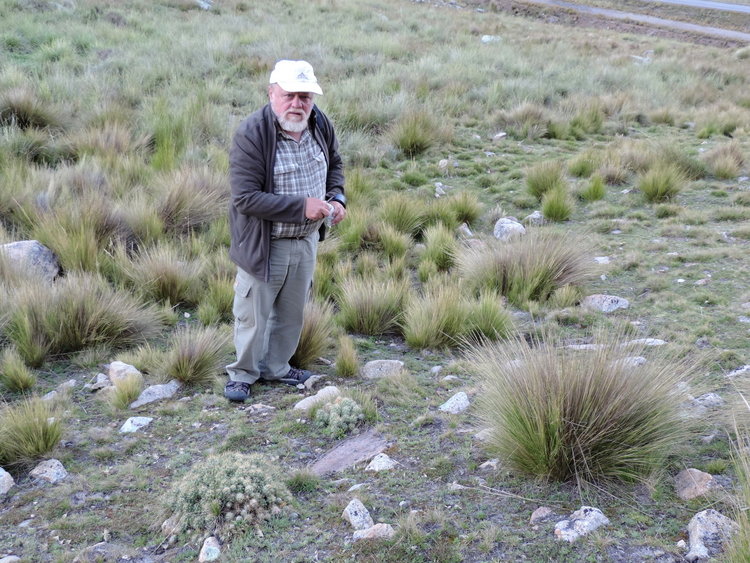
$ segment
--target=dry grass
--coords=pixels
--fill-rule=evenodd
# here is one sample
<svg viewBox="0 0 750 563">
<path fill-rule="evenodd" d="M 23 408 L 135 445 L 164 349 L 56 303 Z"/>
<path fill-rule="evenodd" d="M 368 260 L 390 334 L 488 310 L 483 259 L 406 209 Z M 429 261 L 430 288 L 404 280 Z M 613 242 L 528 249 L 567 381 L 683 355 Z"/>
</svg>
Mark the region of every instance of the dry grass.
<svg viewBox="0 0 750 563">
<path fill-rule="evenodd" d="M 197 386 L 209 386 L 223 370 L 231 339 L 229 331 L 216 327 L 196 327 L 192 326 L 177 331 L 171 336 L 162 370 L 165 379 L 175 379 L 186 385 Z"/>
<path fill-rule="evenodd" d="M 39 459 L 55 448 L 62 436 L 63 430 L 62 423 L 49 403 L 37 398 L 28 398 L 11 405 L 5 404 L 0 409 L 0 466 L 6 467 L 26 466 Z"/>
<path fill-rule="evenodd" d="M 304 369 L 309 369 L 330 347 L 335 327 L 333 316 L 333 305 L 329 302 L 320 302 L 312 300 L 305 304 L 303 325 L 299 343 L 290 361 L 291 365 Z"/>
</svg>

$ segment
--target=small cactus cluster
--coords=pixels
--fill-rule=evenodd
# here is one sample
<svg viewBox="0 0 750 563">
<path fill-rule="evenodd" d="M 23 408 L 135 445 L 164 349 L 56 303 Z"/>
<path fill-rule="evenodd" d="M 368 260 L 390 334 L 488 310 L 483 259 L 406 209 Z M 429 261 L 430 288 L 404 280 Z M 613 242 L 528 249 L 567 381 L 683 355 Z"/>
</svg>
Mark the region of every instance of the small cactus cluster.
<svg viewBox="0 0 750 563">
<path fill-rule="evenodd" d="M 291 495 L 275 466 L 261 455 L 227 452 L 213 455 L 194 465 L 187 475 L 173 487 L 166 497 L 166 506 L 172 512 L 177 524 L 176 533 L 190 533 L 194 539 L 210 534 L 219 536 L 224 541 L 253 528 L 258 529 L 262 523 L 272 515 L 277 514 L 291 499 Z"/>
<path fill-rule="evenodd" d="M 314 424 L 328 433 L 336 437 L 340 437 L 352 430 L 364 417 L 361 407 L 355 401 L 350 398 L 344 397 L 337 397 L 335 400 L 320 407 L 316 412 L 314 416 Z"/>
</svg>

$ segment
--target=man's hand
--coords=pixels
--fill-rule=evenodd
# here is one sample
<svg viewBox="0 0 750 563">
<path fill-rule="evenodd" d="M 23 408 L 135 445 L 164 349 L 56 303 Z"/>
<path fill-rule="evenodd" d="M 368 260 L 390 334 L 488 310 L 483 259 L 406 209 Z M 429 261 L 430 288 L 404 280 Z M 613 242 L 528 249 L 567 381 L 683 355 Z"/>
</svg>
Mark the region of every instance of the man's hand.
<svg viewBox="0 0 750 563">
<path fill-rule="evenodd" d="M 313 198 L 306 198 L 305 203 L 305 217 L 310 220 L 314 221 L 322 219 L 329 215 L 329 204 L 321 199 Z"/>
<path fill-rule="evenodd" d="M 346 208 L 337 201 L 331 201 L 330 204 L 334 207 L 332 224 L 335 225 L 342 221 L 346 215 Z"/>
</svg>

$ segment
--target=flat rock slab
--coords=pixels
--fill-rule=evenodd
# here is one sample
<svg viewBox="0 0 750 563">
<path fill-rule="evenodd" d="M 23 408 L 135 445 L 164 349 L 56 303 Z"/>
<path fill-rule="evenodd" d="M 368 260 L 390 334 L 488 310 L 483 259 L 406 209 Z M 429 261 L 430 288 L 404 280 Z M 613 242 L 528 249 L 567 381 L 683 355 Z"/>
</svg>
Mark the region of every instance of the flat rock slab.
<svg viewBox="0 0 750 563">
<path fill-rule="evenodd" d="M 119 431 L 121 433 L 132 433 L 138 431 L 138 430 L 147 426 L 153 421 L 153 417 L 131 417 L 122 425 Z"/>
<path fill-rule="evenodd" d="M 315 474 L 321 476 L 325 474 L 340 471 L 362 462 L 369 460 L 386 449 L 390 445 L 384 437 L 374 431 L 370 430 L 358 436 L 346 440 L 331 450 L 309 467 L 310 471 Z"/>
<path fill-rule="evenodd" d="M 377 379 L 400 374 L 404 368 L 405 364 L 399 360 L 374 360 L 367 363 L 362 369 L 362 375 L 367 379 Z"/>
<path fill-rule="evenodd" d="M 592 310 L 609 313 L 619 309 L 626 309 L 629 307 L 629 303 L 627 299 L 611 295 L 595 294 L 584 298 L 581 303 L 582 307 Z"/>
<path fill-rule="evenodd" d="M 466 393 L 462 391 L 457 393 L 439 407 L 439 410 L 445 412 L 452 414 L 460 414 L 470 407 L 470 402 Z"/>
<path fill-rule="evenodd" d="M 130 404 L 130 409 L 135 409 L 147 404 L 161 400 L 167 399 L 173 397 L 181 386 L 180 382 L 176 380 L 173 380 L 168 383 L 150 386 L 143 391 L 136 401 Z"/>
</svg>

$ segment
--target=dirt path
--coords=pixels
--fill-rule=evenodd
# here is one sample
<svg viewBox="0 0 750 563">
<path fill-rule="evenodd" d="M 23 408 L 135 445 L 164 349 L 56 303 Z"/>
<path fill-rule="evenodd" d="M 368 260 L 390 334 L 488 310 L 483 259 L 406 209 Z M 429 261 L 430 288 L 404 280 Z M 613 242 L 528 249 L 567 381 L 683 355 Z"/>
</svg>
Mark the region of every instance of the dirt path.
<svg viewBox="0 0 750 563">
<path fill-rule="evenodd" d="M 750 14 L 750 6 L 748 5 L 724 3 L 705 0 L 643 0 L 647 2 L 658 3 L 664 3 L 691 7 L 696 8 L 710 9 Z"/>
<path fill-rule="evenodd" d="M 581 13 L 628 21 L 633 21 L 645 24 L 701 34 L 716 36 L 721 38 L 750 43 L 750 34 L 741 32 L 659 18 L 646 15 L 581 5 L 559 0 L 528 0 L 532 3 L 561 8 Z M 714 4 L 713 2 L 704 2 L 696 0 L 682 0 L 669 2 L 704 8 Z M 726 4 L 720 6 L 733 6 L 746 9 L 750 13 L 750 7 Z M 722 7 L 716 9 L 727 9 Z"/>
</svg>

